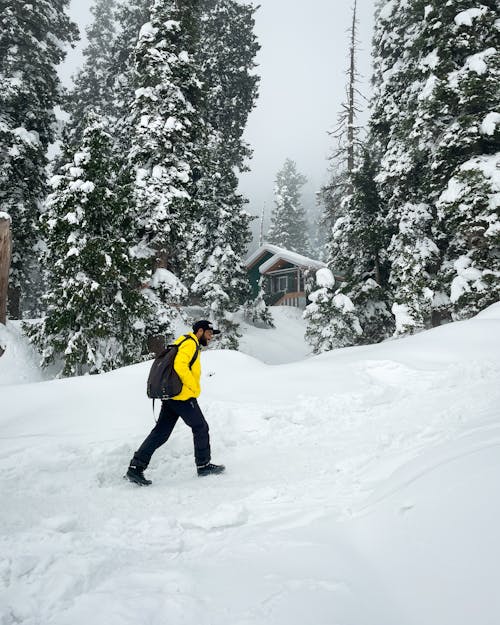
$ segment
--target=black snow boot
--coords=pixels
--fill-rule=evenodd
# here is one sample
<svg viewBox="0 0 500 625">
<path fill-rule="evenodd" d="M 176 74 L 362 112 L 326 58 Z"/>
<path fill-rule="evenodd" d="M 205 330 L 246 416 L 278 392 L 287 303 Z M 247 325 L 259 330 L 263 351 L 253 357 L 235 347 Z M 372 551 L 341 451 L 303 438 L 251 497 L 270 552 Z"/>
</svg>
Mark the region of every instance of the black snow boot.
<svg viewBox="0 0 500 625">
<path fill-rule="evenodd" d="M 197 466 L 197 470 L 198 476 L 203 476 L 219 474 L 225 471 L 225 465 L 218 465 L 210 463 L 204 464 L 206 465 Z"/>
<path fill-rule="evenodd" d="M 133 458 L 124 477 L 128 479 L 132 482 L 141 486 L 147 486 L 152 484 L 152 481 L 145 478 L 144 475 L 144 470 L 148 467 L 144 463 L 140 461 L 135 458 Z"/>
</svg>

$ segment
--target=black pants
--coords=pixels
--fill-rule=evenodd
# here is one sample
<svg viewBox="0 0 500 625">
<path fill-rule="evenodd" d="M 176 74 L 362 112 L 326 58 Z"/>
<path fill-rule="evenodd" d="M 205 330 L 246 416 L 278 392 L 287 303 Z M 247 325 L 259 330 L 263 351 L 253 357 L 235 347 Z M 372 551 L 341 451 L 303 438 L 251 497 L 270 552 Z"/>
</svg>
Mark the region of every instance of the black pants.
<svg viewBox="0 0 500 625">
<path fill-rule="evenodd" d="M 154 452 L 169 439 L 179 417 L 192 429 L 196 465 L 200 466 L 210 462 L 211 456 L 210 451 L 209 428 L 196 399 L 191 399 L 185 401 L 167 400 L 162 402 L 162 408 L 156 425 L 134 455 L 134 460 L 139 462 L 142 467 L 146 468 Z"/>
</svg>

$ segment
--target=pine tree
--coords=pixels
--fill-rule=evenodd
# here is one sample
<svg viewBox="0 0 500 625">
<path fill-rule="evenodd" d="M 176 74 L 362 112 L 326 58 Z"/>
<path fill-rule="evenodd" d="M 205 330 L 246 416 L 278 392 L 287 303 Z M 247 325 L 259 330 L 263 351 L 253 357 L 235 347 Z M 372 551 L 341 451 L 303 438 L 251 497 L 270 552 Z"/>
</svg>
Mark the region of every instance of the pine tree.
<svg viewBox="0 0 500 625">
<path fill-rule="evenodd" d="M 362 96 L 357 89 L 358 74 L 356 68 L 357 38 L 357 6 L 354 2 L 350 34 L 347 96 L 340 115 L 338 128 L 333 134 L 338 143 L 331 157 L 332 176 L 329 184 L 322 189 L 321 196 L 325 209 L 323 222 L 331 233 L 326 246 L 328 267 L 337 274 L 342 275 L 342 282 L 320 289 L 313 294 L 314 303 L 307 310 L 308 327 L 307 336 L 312 341 L 315 352 L 347 345 L 370 343 L 382 340 L 390 331 L 392 320 L 387 294 L 387 270 L 385 266 L 384 249 L 388 243 L 381 217 L 381 204 L 375 181 L 377 170 L 375 145 L 367 144 L 363 149 L 360 137 L 360 129 L 356 122 L 359 109 L 358 99 Z"/>
<path fill-rule="evenodd" d="M 335 147 L 329 159 L 330 163 L 330 181 L 320 190 L 319 198 L 324 208 L 323 223 L 330 232 L 338 218 L 343 217 L 346 213 L 345 201 L 352 193 L 352 176 L 355 169 L 362 144 L 360 136 L 361 130 L 357 123 L 357 117 L 361 109 L 358 101 L 364 98 L 357 86 L 359 82 L 359 74 L 357 68 L 357 55 L 359 44 L 357 36 L 358 26 L 357 1 L 355 0 L 352 11 L 352 21 L 349 30 L 349 46 L 346 91 L 346 96 L 337 119 L 337 127 L 330 133 L 335 142 Z"/>
<path fill-rule="evenodd" d="M 196 182 L 201 165 L 203 126 L 197 110 L 202 94 L 193 55 L 197 36 L 195 3 L 183 2 L 179 10 L 173 0 L 166 1 L 156 0 L 151 8 L 151 18 L 141 29 L 135 55 L 135 98 L 127 124 L 132 131 L 129 159 L 135 178 L 136 231 L 138 239 L 135 249 L 138 255 L 151 257 L 153 269 L 166 269 L 179 277 L 183 275 L 195 249 L 196 240 L 199 235 L 194 217 L 198 214 L 198 201 L 196 197 Z"/>
<path fill-rule="evenodd" d="M 306 339 L 313 347 L 314 354 L 355 344 L 362 331 L 353 303 L 348 296 L 338 292 L 332 272 L 328 268 L 318 270 L 316 277 L 318 288 L 309 295 L 310 303 L 306 308 L 304 316 L 307 322 Z"/>
<path fill-rule="evenodd" d="M 218 341 L 219 347 L 227 349 L 237 349 L 240 336 L 234 314 L 236 306 L 228 294 L 228 287 L 224 290 L 223 286 L 229 286 L 233 293 L 240 287 L 241 291 L 239 303 L 243 303 L 247 294 L 248 281 L 241 280 L 239 275 L 234 275 L 238 267 L 239 255 L 235 254 L 229 243 L 223 247 L 215 248 L 209 256 L 206 268 L 198 274 L 192 288 L 193 293 L 201 293 L 200 302 L 204 308 L 209 318 L 215 322 L 222 333 Z"/>
<path fill-rule="evenodd" d="M 152 0 L 116 0 L 116 9 L 114 13 L 114 18 L 116 25 L 116 36 L 114 40 L 110 70 L 113 77 L 113 110 L 111 117 L 117 120 L 114 132 L 122 154 L 128 154 L 133 130 L 131 126 L 130 107 L 135 97 L 136 80 L 135 55 L 140 32 L 143 25 L 149 22 Z"/>
<path fill-rule="evenodd" d="M 130 240 L 126 237 L 132 230 L 133 217 L 127 204 L 129 181 L 116 179 L 119 175 L 112 157 L 113 139 L 107 131 L 110 121 L 92 113 L 86 121 L 82 144 L 71 162 L 62 167 L 62 173 L 51 180 L 53 190 L 47 200 L 42 222 L 47 246 L 42 260 L 48 269 L 48 288 L 45 295 L 47 314 L 40 323 L 27 330 L 42 354 L 42 365 L 56 363 L 60 375 L 79 375 L 85 373 L 99 373 L 139 361 L 145 351 L 147 330 L 158 322 L 153 319 L 154 308 L 143 293 L 142 285 L 147 274 L 145 263 L 129 256 Z"/>
<path fill-rule="evenodd" d="M 356 343 L 362 344 L 379 342 L 391 334 L 393 327 L 390 292 L 388 282 L 389 268 L 386 250 L 389 242 L 387 233 L 381 213 L 381 204 L 375 180 L 377 171 L 372 146 L 366 146 L 359 169 L 353 172 L 351 179 L 352 193 L 346 202 L 347 209 L 345 217 L 338 219 L 333 230 L 333 236 L 329 246 L 329 266 L 342 275 L 344 281 L 338 291 L 347 296 L 354 305 L 363 333 L 355 336 Z"/>
<path fill-rule="evenodd" d="M 328 263 L 331 270 L 342 276 L 342 282 L 321 290 L 314 307 L 314 315 L 308 313 L 308 336 L 312 339 L 316 352 L 331 348 L 334 343 L 338 346 L 373 343 L 381 341 L 392 333 L 393 325 L 388 277 L 389 273 L 385 248 L 388 243 L 381 214 L 380 200 L 375 183 L 376 163 L 372 158 L 372 150 L 368 147 L 364 153 L 360 168 L 352 174 L 352 194 L 346 201 L 347 208 L 345 216 L 336 220 L 328 248 Z M 347 318 L 342 321 L 343 313 Z M 362 331 L 358 332 L 358 324 Z"/>
<path fill-rule="evenodd" d="M 251 154 L 251 150 L 242 137 L 249 114 L 254 105 L 257 93 L 258 79 L 252 72 L 255 65 L 254 57 L 259 47 L 254 34 L 254 7 L 241 5 L 234 0 L 204 0 L 203 5 L 202 25 L 196 58 L 205 95 L 201 102 L 200 113 L 204 120 L 206 150 L 203 167 L 197 186 L 197 197 L 200 201 L 199 225 L 203 235 L 194 258 L 192 291 L 204 308 L 206 315 L 223 330 L 219 346 L 236 348 L 239 334 L 234 314 L 249 296 L 249 286 L 243 258 L 251 237 L 249 224 L 252 218 L 243 208 L 248 201 L 239 194 L 237 172 L 247 170 L 246 160 Z"/>
<path fill-rule="evenodd" d="M 267 238 L 269 242 L 289 250 L 307 255 L 310 254 L 309 243 L 307 239 L 307 224 L 304 210 L 301 204 L 301 189 L 308 179 L 297 171 L 296 163 L 290 159 L 286 159 L 284 165 L 277 175 L 275 189 L 275 206 L 271 218 L 271 224 Z"/>
<path fill-rule="evenodd" d="M 66 139 L 64 143 L 71 150 L 81 142 L 84 130 L 83 123 L 91 112 L 106 116 L 114 127 L 117 121 L 113 119 L 115 114 L 115 65 L 114 61 L 115 43 L 117 37 L 116 8 L 116 0 L 95 0 L 95 4 L 91 8 L 93 22 L 86 30 L 88 43 L 83 52 L 84 62 L 82 69 L 76 75 L 73 88 L 66 99 L 66 109 L 70 116 L 70 120 L 65 129 Z"/>
<path fill-rule="evenodd" d="M 482 131 L 498 100 L 499 61 L 494 46 L 497 39 L 495 2 L 486 2 L 474 9 L 465 0 L 443 3 L 414 1 L 403 4 L 387 3 L 379 15 L 378 59 L 380 86 L 376 94 L 372 126 L 383 147 L 384 154 L 377 179 L 382 200 L 387 204 L 387 225 L 394 235 L 389 250 L 397 327 L 402 331 L 415 331 L 447 320 L 451 310 L 455 318 L 469 316 L 498 297 L 498 240 L 491 226 L 496 219 L 495 209 L 487 206 L 495 191 L 495 183 L 489 173 L 499 147 L 498 134 Z M 455 192 L 460 187 L 469 189 L 467 196 Z"/>
<path fill-rule="evenodd" d="M 469 2 L 456 1 L 452 6 L 432 3 L 427 18 L 430 29 L 434 28 L 439 20 L 443 31 L 437 43 L 433 58 L 432 88 L 425 102 L 431 125 L 430 132 L 437 138 L 432 166 L 432 196 L 437 207 L 444 243 L 442 264 L 438 272 L 438 278 L 449 299 L 453 319 L 466 319 L 500 298 L 500 212 L 498 208 L 500 149 L 500 116 L 498 109 L 500 74 L 500 58 L 498 54 L 498 5 L 491 0 L 472 8 Z"/>
<path fill-rule="evenodd" d="M 54 141 L 55 124 L 54 107 L 61 99 L 61 90 L 56 68 L 65 56 L 63 44 L 73 42 L 77 37 L 77 29 L 65 13 L 69 0 L 40 0 L 35 7 L 28 3 L 0 0 L 0 76 L 2 84 L 0 95 L 0 152 L 2 156 L 2 165 L 0 169 L 0 209 L 12 215 L 13 251 L 10 282 L 9 305 L 11 318 L 19 318 L 23 304 L 30 293 L 33 272 L 36 271 L 35 253 L 38 237 L 37 227 L 40 205 L 46 192 L 45 181 L 46 153 L 48 145 Z"/>
<path fill-rule="evenodd" d="M 375 76 L 377 80 L 371 124 L 371 131 L 382 155 L 377 177 L 378 189 L 385 212 L 385 226 L 392 239 L 388 249 L 388 256 L 391 267 L 390 280 L 397 333 L 411 332 L 428 327 L 431 323 L 434 304 L 440 299 L 439 288 L 435 277 L 440 255 L 438 244 L 440 235 L 436 228 L 436 215 L 429 196 L 430 179 L 426 171 L 427 164 L 431 162 L 432 138 L 426 130 L 421 104 L 427 81 L 427 69 L 422 60 L 430 54 L 436 35 L 426 30 L 425 19 L 425 2 L 413 0 L 407 3 L 386 4 L 379 13 L 375 38 Z"/>
<path fill-rule="evenodd" d="M 252 300 L 247 301 L 244 307 L 244 316 L 247 321 L 257 327 L 271 328 L 275 327 L 272 315 L 265 301 L 264 278 L 262 275 L 258 285 L 259 287 L 257 296 Z"/>
</svg>

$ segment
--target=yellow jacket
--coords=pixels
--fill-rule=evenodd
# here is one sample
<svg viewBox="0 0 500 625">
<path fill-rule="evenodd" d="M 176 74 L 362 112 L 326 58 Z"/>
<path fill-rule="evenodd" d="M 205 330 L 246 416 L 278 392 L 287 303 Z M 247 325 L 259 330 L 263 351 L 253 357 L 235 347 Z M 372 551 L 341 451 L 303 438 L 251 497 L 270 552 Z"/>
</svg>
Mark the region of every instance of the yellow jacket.
<svg viewBox="0 0 500 625">
<path fill-rule="evenodd" d="M 174 361 L 174 369 L 179 376 L 183 385 L 181 392 L 171 399 L 182 401 L 199 397 L 201 390 L 200 384 L 201 370 L 200 356 L 198 356 L 193 364 L 191 369 L 189 369 L 189 364 L 195 353 L 201 349 L 197 338 L 193 332 L 188 334 L 193 340 L 189 339 L 185 340 L 180 346 Z M 181 335 L 173 344 L 179 344 L 185 339 L 185 335 Z"/>
</svg>

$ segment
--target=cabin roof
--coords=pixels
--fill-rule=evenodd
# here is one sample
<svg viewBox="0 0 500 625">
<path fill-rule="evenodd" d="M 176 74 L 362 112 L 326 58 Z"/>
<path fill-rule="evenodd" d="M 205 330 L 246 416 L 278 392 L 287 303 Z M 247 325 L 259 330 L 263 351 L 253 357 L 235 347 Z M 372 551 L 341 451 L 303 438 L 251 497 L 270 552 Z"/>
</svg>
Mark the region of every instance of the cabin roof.
<svg viewBox="0 0 500 625">
<path fill-rule="evenodd" d="M 248 257 L 245 263 L 247 269 L 249 269 L 258 262 L 259 258 L 269 253 L 273 255 L 259 266 L 259 272 L 262 274 L 269 270 L 282 260 L 302 268 L 319 269 L 327 265 L 322 262 L 271 244 L 266 243 L 260 247 Z"/>
</svg>

